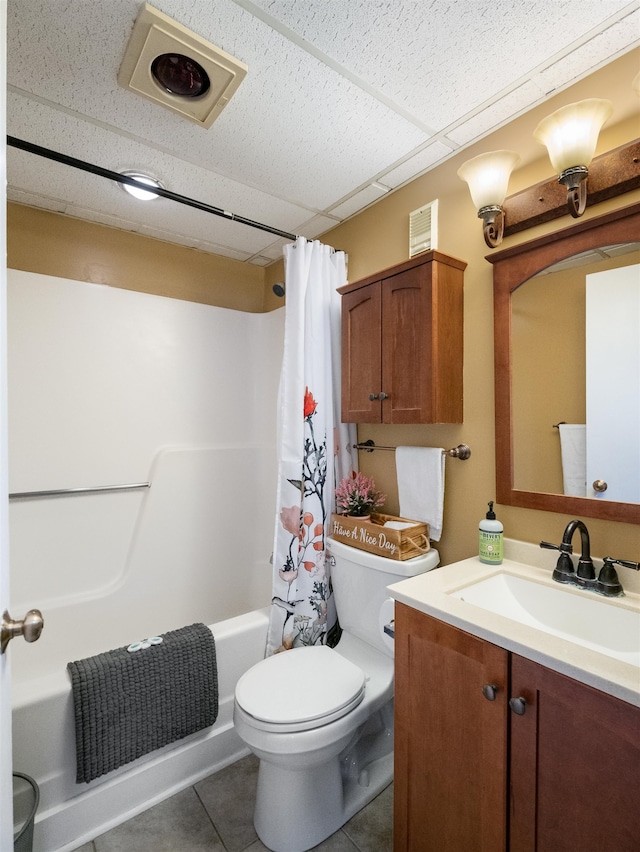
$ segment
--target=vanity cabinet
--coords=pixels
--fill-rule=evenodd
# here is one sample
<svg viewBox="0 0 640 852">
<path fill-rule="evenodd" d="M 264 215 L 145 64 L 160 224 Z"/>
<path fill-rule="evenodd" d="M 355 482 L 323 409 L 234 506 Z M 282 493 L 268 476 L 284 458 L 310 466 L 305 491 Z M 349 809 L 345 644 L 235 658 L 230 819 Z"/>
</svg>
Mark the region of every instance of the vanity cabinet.
<svg viewBox="0 0 640 852">
<path fill-rule="evenodd" d="M 384 271 L 338 289 L 342 299 L 342 421 L 355 423 L 461 423 L 463 418 L 463 277 L 466 263 L 435 251 L 430 251 Z"/>
<path fill-rule="evenodd" d="M 637 800 L 640 783 L 640 709 L 404 605 L 396 602 L 395 772 L 394 852 L 636 852 L 640 835 L 640 817 Z"/>
</svg>

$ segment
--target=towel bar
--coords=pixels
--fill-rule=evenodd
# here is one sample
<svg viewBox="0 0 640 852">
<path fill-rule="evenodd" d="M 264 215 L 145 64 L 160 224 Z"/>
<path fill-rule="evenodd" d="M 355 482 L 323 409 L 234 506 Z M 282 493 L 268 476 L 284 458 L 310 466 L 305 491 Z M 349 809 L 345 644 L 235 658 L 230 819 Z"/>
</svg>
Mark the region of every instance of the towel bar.
<svg viewBox="0 0 640 852">
<path fill-rule="evenodd" d="M 465 444 L 459 444 L 457 447 L 442 451 L 444 455 L 462 460 L 466 460 L 470 457 L 471 453 L 470 447 Z M 378 446 L 371 438 L 370 440 L 351 445 L 356 449 L 371 452 L 375 450 L 389 450 L 394 451 L 398 448 L 391 446 Z"/>
</svg>

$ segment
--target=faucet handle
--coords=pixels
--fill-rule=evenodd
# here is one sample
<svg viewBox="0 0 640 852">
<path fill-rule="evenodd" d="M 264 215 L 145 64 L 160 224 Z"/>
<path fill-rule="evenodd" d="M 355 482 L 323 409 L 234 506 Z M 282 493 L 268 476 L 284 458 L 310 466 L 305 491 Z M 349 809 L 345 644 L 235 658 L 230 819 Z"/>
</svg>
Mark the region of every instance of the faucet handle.
<svg viewBox="0 0 640 852">
<path fill-rule="evenodd" d="M 636 571 L 640 571 L 640 563 L 631 561 L 624 560 L 610 559 L 610 557 L 605 557 L 610 561 L 620 565 L 631 569 Z"/>
<path fill-rule="evenodd" d="M 574 582 L 576 576 L 574 566 L 569 553 L 571 553 L 571 546 L 567 547 L 566 543 L 559 545 L 544 541 L 540 541 L 540 548 L 562 551 L 558 558 L 556 566 L 551 577 L 556 581 L 562 583 L 567 583 Z"/>
<path fill-rule="evenodd" d="M 599 573 L 596 585 L 597 591 L 606 596 L 618 596 L 623 594 L 623 588 L 620 582 L 614 564 L 620 562 L 608 556 L 603 558 L 603 565 Z"/>
</svg>

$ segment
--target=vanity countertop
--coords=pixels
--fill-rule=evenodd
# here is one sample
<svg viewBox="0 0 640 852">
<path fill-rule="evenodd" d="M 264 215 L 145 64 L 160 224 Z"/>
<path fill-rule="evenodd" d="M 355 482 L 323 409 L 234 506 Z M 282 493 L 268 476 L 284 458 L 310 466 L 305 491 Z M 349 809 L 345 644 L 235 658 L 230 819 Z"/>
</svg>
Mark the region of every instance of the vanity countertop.
<svg viewBox="0 0 640 852">
<path fill-rule="evenodd" d="M 464 588 L 503 573 L 545 586 L 559 595 L 577 595 L 608 608 L 640 614 L 640 595 L 625 588 L 626 594 L 619 598 L 604 598 L 591 592 L 555 583 L 550 577 L 556 560 L 532 544 L 505 539 L 505 559 L 500 566 L 487 565 L 474 557 L 403 580 L 388 587 L 389 594 L 398 601 L 515 653 L 635 705 L 640 707 L 640 666 L 605 654 L 574 641 L 563 638 L 463 600 Z M 621 567 L 620 576 L 624 586 L 630 572 Z M 637 642 L 640 648 L 640 629 Z"/>
</svg>

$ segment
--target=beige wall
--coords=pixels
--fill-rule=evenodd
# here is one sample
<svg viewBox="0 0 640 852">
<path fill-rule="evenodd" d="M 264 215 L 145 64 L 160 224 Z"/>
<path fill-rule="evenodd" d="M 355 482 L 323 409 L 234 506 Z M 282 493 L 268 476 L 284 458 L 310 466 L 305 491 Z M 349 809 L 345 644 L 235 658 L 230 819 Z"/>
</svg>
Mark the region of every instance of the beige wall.
<svg viewBox="0 0 640 852">
<path fill-rule="evenodd" d="M 264 268 L 116 229 L 21 205 L 9 203 L 7 213 L 7 261 L 9 268 L 100 284 L 255 313 L 264 311 Z"/>
<path fill-rule="evenodd" d="M 450 447 L 467 442 L 473 452 L 468 462 L 447 459 L 444 534 L 438 547 L 445 564 L 477 553 L 477 524 L 486 511 L 486 503 L 495 497 L 492 266 L 484 258 L 489 253 L 466 187 L 455 174 L 463 161 L 484 151 L 505 147 L 519 152 L 524 162 L 511 178 L 511 194 L 552 176 L 550 163 L 531 135 L 539 120 L 562 104 L 588 97 L 607 97 L 614 101 L 615 116 L 602 132 L 597 153 L 608 151 L 639 136 L 638 101 L 631 91 L 631 82 L 637 72 L 640 51 L 633 52 L 517 120 L 323 236 L 323 241 L 348 252 L 350 282 L 408 259 L 408 214 L 430 200 L 439 198 L 439 250 L 466 261 L 465 294 L 464 422 L 460 425 L 414 426 L 360 426 L 359 438 L 386 445 L 408 444 Z M 283 279 L 282 263 L 263 270 L 162 244 L 168 266 L 154 265 L 151 276 L 139 267 L 138 249 L 143 238 L 132 235 L 112 241 L 113 230 L 87 224 L 87 241 L 74 248 L 71 238 L 65 244 L 75 262 L 75 274 L 60 268 L 60 233 L 29 232 L 29 244 L 17 252 L 13 241 L 23 237 L 12 214 L 9 223 L 9 263 L 22 269 L 32 251 L 40 255 L 38 271 L 87 281 L 87 269 L 109 270 L 109 284 L 138 288 L 140 280 L 150 281 L 154 293 L 166 285 L 168 295 L 200 301 L 203 290 L 218 305 L 245 310 L 271 310 L 283 304 L 271 292 L 271 284 Z M 497 513 L 510 537 L 538 543 L 542 539 L 559 542 L 569 516 L 497 505 Z M 640 527 L 590 519 L 592 554 L 640 560 Z M 387 510 L 398 511 L 394 453 L 382 451 L 361 455 L 360 465 L 388 495 Z M 569 215 L 504 240 L 503 249 L 571 224 Z M 584 216 L 598 215 L 640 199 L 640 190 L 588 209 Z"/>
<path fill-rule="evenodd" d="M 639 103 L 630 86 L 637 71 L 640 51 L 633 52 L 570 89 L 384 199 L 323 237 L 324 241 L 349 253 L 349 281 L 353 281 L 408 258 L 408 214 L 428 201 L 439 198 L 439 250 L 466 261 L 465 280 L 464 421 L 462 425 L 410 426 L 359 426 L 358 440 L 372 439 L 382 445 L 408 444 L 451 447 L 463 442 L 472 447 L 469 461 L 447 460 L 445 512 L 442 541 L 437 545 L 445 564 L 477 553 L 478 521 L 484 516 L 487 501 L 495 498 L 492 265 L 484 259 L 489 252 L 483 240 L 482 231 L 465 184 L 455 174 L 461 163 L 482 152 L 502 148 L 519 151 L 524 163 L 512 176 L 509 192 L 514 193 L 554 175 L 545 152 L 531 136 L 538 122 L 559 106 L 588 97 L 605 97 L 614 101 L 614 123 L 603 129 L 596 154 L 603 153 L 640 136 Z M 497 505 L 496 510 L 508 536 L 536 543 L 542 540 L 559 542 L 570 516 Z M 640 527 L 586 518 L 591 537 L 593 554 L 640 560 Z M 389 495 L 387 509 L 398 511 L 394 453 L 381 451 L 360 454 L 360 469 L 374 477 L 379 487 Z M 502 248 L 521 243 L 572 224 L 570 215 L 505 239 Z M 640 200 L 638 190 L 588 209 L 584 217 L 591 217 Z"/>
</svg>

